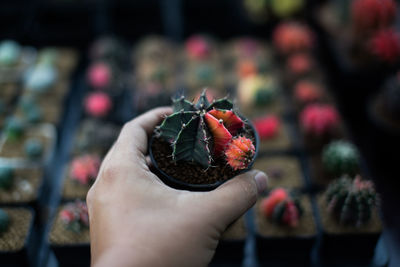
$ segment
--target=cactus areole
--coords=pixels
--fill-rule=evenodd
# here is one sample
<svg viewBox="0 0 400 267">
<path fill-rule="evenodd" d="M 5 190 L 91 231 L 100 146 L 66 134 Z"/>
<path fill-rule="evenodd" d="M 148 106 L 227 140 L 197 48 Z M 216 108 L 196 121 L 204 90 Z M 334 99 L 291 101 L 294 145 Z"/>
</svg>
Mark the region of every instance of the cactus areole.
<svg viewBox="0 0 400 267">
<path fill-rule="evenodd" d="M 162 174 L 180 185 L 185 184 L 184 189 L 212 189 L 241 172 L 250 168 L 255 158 L 257 141 L 256 133 L 249 122 L 240 117 L 236 112 L 231 101 L 226 98 L 208 101 L 205 89 L 195 104 L 186 100 L 183 96 L 173 100 L 173 113 L 165 118 L 161 124 L 155 128 L 155 132 L 150 144 L 150 155 L 154 164 Z"/>
</svg>

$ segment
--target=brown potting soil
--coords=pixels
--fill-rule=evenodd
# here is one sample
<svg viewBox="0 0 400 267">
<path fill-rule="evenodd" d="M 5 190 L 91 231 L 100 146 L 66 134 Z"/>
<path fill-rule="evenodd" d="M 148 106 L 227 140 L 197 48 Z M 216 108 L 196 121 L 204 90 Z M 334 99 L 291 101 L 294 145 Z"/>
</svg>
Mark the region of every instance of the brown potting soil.
<svg viewBox="0 0 400 267">
<path fill-rule="evenodd" d="M 89 228 L 83 229 L 83 230 L 79 232 L 75 232 L 66 228 L 59 215 L 59 211 L 63 208 L 61 207 L 59 208 L 57 217 L 54 221 L 49 236 L 49 242 L 54 245 L 59 245 L 82 244 L 86 244 L 90 242 L 90 235 Z"/>
<path fill-rule="evenodd" d="M 319 212 L 321 220 L 322 226 L 325 232 L 331 234 L 350 234 L 373 233 L 377 233 L 381 232 L 382 228 L 382 224 L 380 219 L 376 207 L 373 211 L 370 221 L 363 225 L 359 227 L 354 226 L 350 225 L 343 225 L 337 222 L 337 220 L 328 212 L 325 195 L 322 194 L 317 196 L 317 200 Z"/>
<path fill-rule="evenodd" d="M 323 165 L 322 160 L 322 154 L 314 154 L 309 157 L 309 163 L 311 174 L 311 179 L 312 183 L 322 186 L 327 186 L 335 177 L 331 174 L 326 171 Z"/>
<path fill-rule="evenodd" d="M 299 161 L 296 157 L 288 156 L 273 156 L 269 157 L 258 157 L 254 164 L 254 168 L 260 170 L 264 172 L 268 175 L 268 186 L 271 187 L 283 186 L 284 187 L 294 187 L 299 188 L 303 186 L 304 180 Z"/>
<path fill-rule="evenodd" d="M 172 159 L 172 148 L 170 144 L 158 138 L 154 138 L 152 145 L 153 155 L 156 162 L 157 162 L 158 168 L 177 180 L 191 184 L 213 184 L 217 182 L 227 180 L 237 175 L 241 171 L 234 171 L 224 160 L 220 159 L 213 162 L 211 167 L 204 169 L 201 165 L 184 161 L 174 162 Z"/>
<path fill-rule="evenodd" d="M 222 235 L 221 239 L 224 240 L 228 241 L 239 240 L 245 240 L 247 235 L 247 231 L 245 221 L 244 216 L 242 216 L 236 221 L 228 227 L 224 233 Z"/>
<path fill-rule="evenodd" d="M 279 237 L 283 238 L 288 237 L 310 237 L 316 235 L 317 232 L 315 219 L 312 213 L 312 208 L 310 199 L 306 196 L 302 196 L 300 199 L 301 205 L 303 209 L 303 214 L 299 221 L 299 225 L 293 228 L 288 226 L 278 224 L 266 218 L 262 213 L 260 209 L 261 197 L 257 202 L 255 206 L 255 220 L 256 230 L 257 234 L 263 237 L 271 237 L 275 238 Z"/>
<path fill-rule="evenodd" d="M 22 169 L 16 169 L 13 184 L 10 189 L 6 190 L 4 189 L 0 189 L 0 203 L 21 203 L 30 202 L 36 200 L 38 196 L 38 191 L 41 184 L 43 180 L 42 173 L 41 169 L 27 168 Z"/>
<path fill-rule="evenodd" d="M 33 218 L 32 213 L 28 209 L 20 208 L 3 208 L 8 215 L 10 219 L 10 223 L 7 230 L 0 235 L 0 252 L 10 252 L 17 251 L 23 248 L 26 242 L 27 237 L 30 230 L 31 222 Z"/>
</svg>

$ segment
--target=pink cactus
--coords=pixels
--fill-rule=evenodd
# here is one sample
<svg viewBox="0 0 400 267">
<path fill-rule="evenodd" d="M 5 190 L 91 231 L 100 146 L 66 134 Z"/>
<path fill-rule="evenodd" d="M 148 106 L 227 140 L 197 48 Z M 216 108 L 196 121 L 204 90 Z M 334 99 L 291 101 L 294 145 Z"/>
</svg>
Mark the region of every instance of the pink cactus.
<svg viewBox="0 0 400 267">
<path fill-rule="evenodd" d="M 388 27 L 394 22 L 397 11 L 397 7 L 395 1 L 391 0 L 356 0 L 352 2 L 352 19 L 356 29 L 363 31 L 369 31 Z"/>
<path fill-rule="evenodd" d="M 104 89 L 110 85 L 111 81 L 112 73 L 110 67 L 110 66 L 105 63 L 101 62 L 94 64 L 90 66 L 88 73 L 88 81 L 91 86 L 96 89 Z"/>
<path fill-rule="evenodd" d="M 86 98 L 85 103 L 85 109 L 88 114 L 94 117 L 105 117 L 110 111 L 112 107 L 112 102 L 110 98 L 106 93 L 100 92 L 94 92 L 96 93 L 92 93 Z"/>
<path fill-rule="evenodd" d="M 194 59 L 201 60 L 207 59 L 210 55 L 211 51 L 211 48 L 208 40 L 204 37 L 199 35 L 195 35 L 190 38 L 186 41 L 185 47 L 187 52 L 190 57 Z"/>
<path fill-rule="evenodd" d="M 269 115 L 262 118 L 257 119 L 253 122 L 257 132 L 258 133 L 261 140 L 266 140 L 275 137 L 278 133 L 280 126 L 280 122 L 279 118 L 273 115 Z"/>
<path fill-rule="evenodd" d="M 391 29 L 385 29 L 376 33 L 371 39 L 369 43 L 370 52 L 377 57 L 380 61 L 388 63 L 394 63 L 398 61 L 400 56 L 400 39 L 398 33 Z"/>
<path fill-rule="evenodd" d="M 308 51 L 312 48 L 314 43 L 314 39 L 312 31 L 306 26 L 302 24 L 295 22 L 286 22 L 280 24 L 275 30 L 273 36 L 273 41 L 275 46 L 281 54 L 287 54 L 300 51 Z"/>
<path fill-rule="evenodd" d="M 89 185 L 90 182 L 96 179 L 100 166 L 100 159 L 98 156 L 92 155 L 84 155 L 73 159 L 73 160 L 71 164 L 70 175 L 71 178 L 84 185 Z"/>
<path fill-rule="evenodd" d="M 302 53 L 297 54 L 293 55 L 287 59 L 287 67 L 289 71 L 293 74 L 298 75 L 303 75 L 311 71 L 311 70 L 313 63 L 312 59 L 308 54 Z"/>
<path fill-rule="evenodd" d="M 300 119 L 301 125 L 306 134 L 310 134 L 314 136 L 321 136 L 330 133 L 339 127 L 339 114 L 333 106 L 325 104 L 310 104 L 302 111 L 300 115 Z"/>
<path fill-rule="evenodd" d="M 300 103 L 308 103 L 316 101 L 321 99 L 322 97 L 322 90 L 319 84 L 316 83 L 308 80 L 300 80 L 295 84 L 294 89 L 294 96 L 296 100 Z"/>
</svg>

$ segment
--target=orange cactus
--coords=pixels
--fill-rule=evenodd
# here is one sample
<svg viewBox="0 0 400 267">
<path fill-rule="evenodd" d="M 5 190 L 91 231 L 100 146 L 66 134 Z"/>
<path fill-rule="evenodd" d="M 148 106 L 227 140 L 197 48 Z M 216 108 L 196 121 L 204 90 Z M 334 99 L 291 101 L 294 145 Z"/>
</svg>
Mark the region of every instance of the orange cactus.
<svg viewBox="0 0 400 267">
<path fill-rule="evenodd" d="M 232 136 L 229 131 L 225 127 L 222 119 L 218 119 L 212 115 L 209 112 L 205 114 L 205 119 L 208 126 L 213 136 L 214 144 L 214 155 L 218 157 L 224 150 L 227 145 L 231 140 Z"/>
<path fill-rule="evenodd" d="M 271 192 L 270 197 L 263 199 L 263 200 L 260 207 L 263 214 L 267 217 L 271 217 L 275 208 L 276 205 L 281 202 L 288 198 L 288 195 L 286 191 L 282 188 L 277 188 Z"/>
<path fill-rule="evenodd" d="M 232 139 L 225 151 L 225 155 L 227 162 L 234 170 L 238 170 L 247 168 L 249 164 L 252 160 L 255 152 L 255 148 L 253 144 L 252 140 L 242 136 Z"/>
<path fill-rule="evenodd" d="M 231 135 L 235 135 L 239 129 L 243 128 L 244 124 L 242 120 L 231 110 L 224 110 L 214 109 L 207 112 L 217 119 L 220 120 L 222 119 L 224 125 L 231 134 Z"/>
</svg>

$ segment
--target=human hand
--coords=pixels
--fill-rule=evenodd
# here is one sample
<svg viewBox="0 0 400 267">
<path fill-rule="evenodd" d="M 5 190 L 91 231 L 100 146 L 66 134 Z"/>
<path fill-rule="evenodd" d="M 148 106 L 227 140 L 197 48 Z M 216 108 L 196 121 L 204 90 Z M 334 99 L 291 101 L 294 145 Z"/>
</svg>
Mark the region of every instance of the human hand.
<svg viewBox="0 0 400 267">
<path fill-rule="evenodd" d="M 124 126 L 117 141 L 104 159 L 97 178 L 86 197 L 89 210 L 92 266 L 207 266 L 212 258 L 220 238 L 226 227 L 246 212 L 256 202 L 257 194 L 266 188 L 267 178 L 264 173 L 257 171 L 248 172 L 228 181 L 213 191 L 207 192 L 193 192 L 176 190 L 165 185 L 150 171 L 146 161 L 147 143 L 147 137 L 161 120 L 163 115 L 172 113 L 170 108 L 158 108 L 141 115 Z"/>
</svg>

